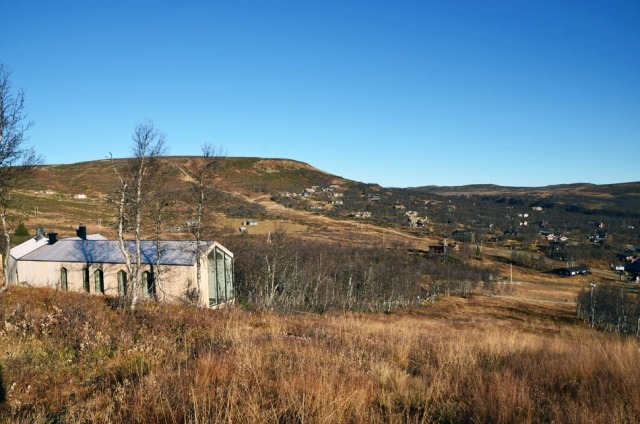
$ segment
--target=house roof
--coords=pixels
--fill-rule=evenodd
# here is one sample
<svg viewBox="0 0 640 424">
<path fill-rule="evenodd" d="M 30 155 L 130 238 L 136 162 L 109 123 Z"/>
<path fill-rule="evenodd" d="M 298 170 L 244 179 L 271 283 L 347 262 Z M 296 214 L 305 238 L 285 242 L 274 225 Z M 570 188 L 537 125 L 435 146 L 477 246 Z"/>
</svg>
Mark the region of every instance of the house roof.
<svg viewBox="0 0 640 424">
<path fill-rule="evenodd" d="M 48 243 L 48 239 L 45 237 L 39 237 L 41 238 L 34 237 L 17 246 L 10 249 L 10 254 L 13 258 L 18 259 Z"/>
<path fill-rule="evenodd" d="M 107 238 L 99 234 L 91 234 L 86 236 L 87 240 L 107 240 Z M 81 240 L 81 238 L 77 236 L 75 237 L 67 238 L 64 240 Z"/>
<path fill-rule="evenodd" d="M 571 273 L 584 273 L 589 271 L 589 270 L 588 266 L 584 265 L 579 265 L 577 266 L 568 267 L 560 269 L 564 271 L 564 272 Z"/>
<path fill-rule="evenodd" d="M 45 244 L 19 258 L 22 261 L 71 262 L 96 263 L 124 263 L 124 257 L 120 249 L 118 241 L 92 238 L 82 239 L 74 237 L 60 240 L 53 244 Z M 146 240 L 141 242 L 141 257 L 144 264 L 156 264 L 157 252 L 160 251 L 160 263 L 164 265 L 193 265 L 195 261 L 196 241 L 160 241 L 158 250 L 155 241 Z M 132 255 L 132 261 L 135 261 L 135 246 L 133 241 L 126 241 L 126 247 Z M 207 250 L 214 242 L 208 241 L 201 243 L 203 250 Z"/>
</svg>

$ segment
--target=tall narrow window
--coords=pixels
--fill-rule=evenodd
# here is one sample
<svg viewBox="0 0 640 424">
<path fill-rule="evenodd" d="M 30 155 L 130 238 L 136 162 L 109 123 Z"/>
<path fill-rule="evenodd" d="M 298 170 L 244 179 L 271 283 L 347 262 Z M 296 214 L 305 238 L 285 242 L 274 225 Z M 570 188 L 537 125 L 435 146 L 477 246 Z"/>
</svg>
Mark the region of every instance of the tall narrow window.
<svg viewBox="0 0 640 424">
<path fill-rule="evenodd" d="M 215 249 L 216 261 L 216 281 L 217 285 L 216 289 L 217 293 L 216 297 L 217 299 L 217 303 L 221 303 L 225 301 L 225 271 L 224 252 L 217 248 Z"/>
<path fill-rule="evenodd" d="M 118 285 L 118 292 L 120 296 L 126 296 L 127 288 L 127 276 L 126 271 L 122 270 L 117 273 Z"/>
<path fill-rule="evenodd" d="M 208 282 L 209 302 L 209 306 L 214 306 L 218 304 L 217 292 L 217 283 L 216 264 L 216 260 L 215 256 L 216 250 L 214 250 L 209 253 L 208 260 L 208 264 L 207 268 L 208 270 Z"/>
<path fill-rule="evenodd" d="M 209 254 L 208 261 L 208 277 L 209 299 L 209 306 L 214 306 L 227 301 L 233 299 L 234 295 L 233 278 L 233 257 L 217 247 Z"/>
<path fill-rule="evenodd" d="M 155 288 L 155 284 L 154 277 L 152 273 L 147 271 L 144 271 L 142 275 L 142 282 L 144 285 L 145 291 L 147 295 L 147 296 L 152 298 L 155 297 L 156 292 Z"/>
<path fill-rule="evenodd" d="M 63 266 L 60 271 L 60 287 L 62 291 L 66 291 L 68 290 L 67 273 L 67 269 Z"/>
<path fill-rule="evenodd" d="M 233 258 L 225 253 L 224 257 L 225 261 L 225 299 L 230 300 L 234 298 L 233 274 Z"/>
<path fill-rule="evenodd" d="M 82 272 L 83 274 L 83 287 L 85 292 L 89 293 L 90 291 L 90 286 L 89 269 L 87 268 L 83 268 Z"/>
<path fill-rule="evenodd" d="M 95 290 L 96 293 L 104 293 L 104 279 L 103 272 L 100 268 L 94 272 Z"/>
</svg>

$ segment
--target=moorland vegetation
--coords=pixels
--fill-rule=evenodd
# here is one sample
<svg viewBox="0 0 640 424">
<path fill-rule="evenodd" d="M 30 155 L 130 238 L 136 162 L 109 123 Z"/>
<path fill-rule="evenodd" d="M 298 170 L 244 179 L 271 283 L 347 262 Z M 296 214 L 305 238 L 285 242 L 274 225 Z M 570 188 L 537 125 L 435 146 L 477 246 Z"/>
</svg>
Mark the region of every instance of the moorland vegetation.
<svg viewBox="0 0 640 424">
<path fill-rule="evenodd" d="M 443 298 L 437 302 L 387 313 L 281 313 L 240 308 L 212 311 L 176 305 L 141 304 L 135 311 L 114 308 L 109 298 L 43 289 L 12 287 L 0 298 L 1 375 L 0 382 L 0 422 L 264 422 L 385 422 L 522 422 L 611 423 L 636 422 L 640 416 L 640 367 L 640 351 L 637 339 L 594 331 L 576 317 L 573 305 L 533 302 L 481 296 Z"/>
</svg>

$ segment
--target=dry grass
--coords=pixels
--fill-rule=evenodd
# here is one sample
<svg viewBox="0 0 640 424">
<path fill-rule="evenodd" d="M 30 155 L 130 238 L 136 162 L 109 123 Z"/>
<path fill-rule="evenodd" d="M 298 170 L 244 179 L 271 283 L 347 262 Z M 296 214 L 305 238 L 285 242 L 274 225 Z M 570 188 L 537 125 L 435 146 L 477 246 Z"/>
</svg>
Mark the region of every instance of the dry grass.
<svg viewBox="0 0 640 424">
<path fill-rule="evenodd" d="M 238 310 L 206 311 L 173 306 L 144 305 L 132 314 L 110 308 L 106 299 L 93 296 L 13 287 L 0 298 L 0 419 L 9 422 L 280 422 L 284 423 L 385 422 L 558 422 L 569 423 L 640 421 L 640 345 L 637 340 L 596 333 L 574 318 L 574 310 L 567 305 L 537 304 L 485 297 L 454 298 L 391 314 L 281 315 Z"/>
</svg>

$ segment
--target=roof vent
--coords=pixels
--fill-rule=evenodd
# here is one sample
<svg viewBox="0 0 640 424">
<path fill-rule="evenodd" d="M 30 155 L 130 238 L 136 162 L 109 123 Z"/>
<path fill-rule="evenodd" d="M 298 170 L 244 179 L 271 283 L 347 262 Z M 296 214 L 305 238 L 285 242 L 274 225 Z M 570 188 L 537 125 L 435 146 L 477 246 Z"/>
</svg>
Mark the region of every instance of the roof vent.
<svg viewBox="0 0 640 424">
<path fill-rule="evenodd" d="M 80 224 L 80 225 L 76 230 L 76 234 L 80 239 L 85 240 L 87 239 L 87 230 L 85 225 L 84 224 Z"/>
<path fill-rule="evenodd" d="M 56 243 L 57 241 L 57 236 L 58 234 L 54 232 L 51 232 L 47 234 L 47 235 L 49 239 L 49 244 L 51 245 Z"/>
</svg>

